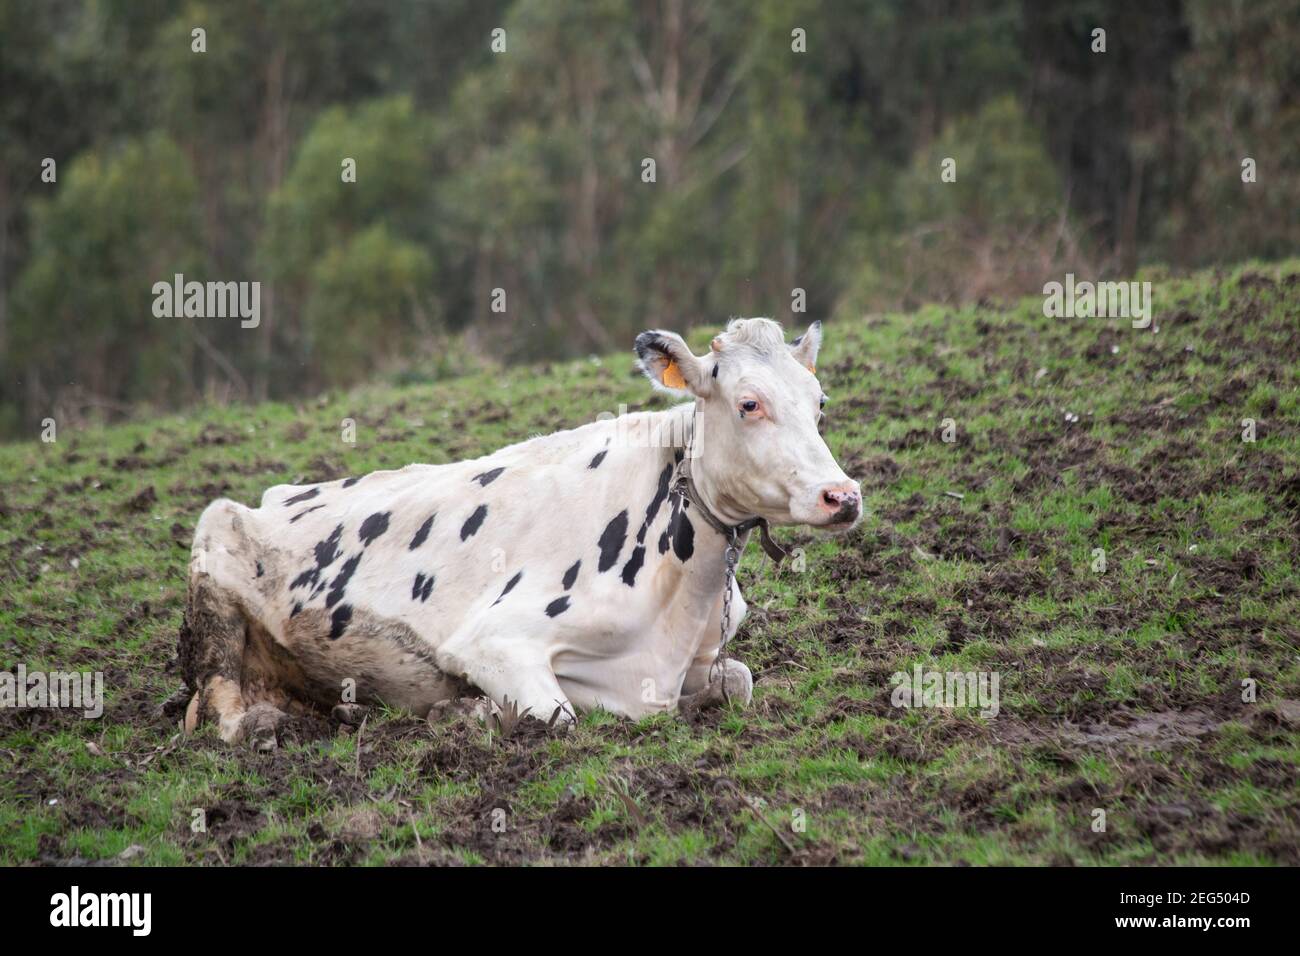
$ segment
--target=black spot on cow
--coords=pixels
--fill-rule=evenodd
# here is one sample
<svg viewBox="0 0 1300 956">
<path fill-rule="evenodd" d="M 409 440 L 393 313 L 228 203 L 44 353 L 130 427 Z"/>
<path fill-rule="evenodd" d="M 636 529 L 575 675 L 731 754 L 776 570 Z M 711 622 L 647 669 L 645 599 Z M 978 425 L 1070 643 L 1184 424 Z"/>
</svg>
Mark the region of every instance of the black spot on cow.
<svg viewBox="0 0 1300 956">
<path fill-rule="evenodd" d="M 341 487 L 345 489 L 351 487 L 361 480 L 361 477 L 349 477 L 343 481 Z"/>
<path fill-rule="evenodd" d="M 628 519 L 628 513 L 625 509 L 608 523 L 599 540 L 600 555 L 598 563 L 598 571 L 603 572 L 607 571 L 616 563 L 627 535 Z"/>
<path fill-rule="evenodd" d="M 563 588 L 568 591 L 575 583 L 581 564 L 581 560 L 577 560 L 565 573 L 562 580 Z"/>
<path fill-rule="evenodd" d="M 264 576 L 265 571 L 263 563 L 259 560 L 255 562 L 256 570 L 256 577 L 260 578 Z"/>
<path fill-rule="evenodd" d="M 290 619 L 296 616 L 303 610 L 303 606 L 302 602 L 295 602 L 290 614 Z"/>
<path fill-rule="evenodd" d="M 485 487 L 500 476 L 504 471 L 505 467 L 499 467 L 475 476 L 470 480 L 479 482 L 482 487 Z"/>
<path fill-rule="evenodd" d="M 712 370 L 711 377 L 715 379 L 718 377 L 718 373 L 720 365 L 719 363 L 715 363 Z"/>
<path fill-rule="evenodd" d="M 368 546 L 388 529 L 391 512 L 374 513 L 366 518 L 359 530 L 359 537 L 364 546 Z"/>
<path fill-rule="evenodd" d="M 481 526 L 488 512 L 488 506 L 485 504 L 479 506 L 465 522 L 461 529 L 460 536 L 462 541 L 466 540 L 477 532 Z"/>
<path fill-rule="evenodd" d="M 660 536 L 658 544 L 658 553 L 663 554 L 668 551 L 673 533 L 677 525 L 682 504 L 684 498 L 679 493 L 674 492 L 670 494 L 671 511 L 668 525 Z"/>
<path fill-rule="evenodd" d="M 688 561 L 693 554 L 694 544 L 694 527 L 684 511 L 679 514 L 677 524 L 673 532 L 673 551 L 682 563 Z"/>
<path fill-rule="evenodd" d="M 669 494 L 669 484 L 674 466 L 670 464 L 661 472 L 656 492 L 646 509 L 644 519 L 637 535 L 637 544 L 643 544 L 647 533 L 657 514 Z"/>
<path fill-rule="evenodd" d="M 347 585 L 355 571 L 362 557 L 362 553 L 358 553 L 345 562 L 333 580 L 326 601 L 326 608 L 332 607 L 340 601 L 344 596 Z"/>
<path fill-rule="evenodd" d="M 436 514 L 429 516 L 416 532 L 409 546 L 409 550 L 414 550 L 423 544 L 427 539 L 436 516 Z"/>
<path fill-rule="evenodd" d="M 435 582 L 435 576 L 431 574 L 427 577 L 422 573 L 417 573 L 414 582 L 412 593 L 412 599 L 425 602 L 430 595 Z"/>
<path fill-rule="evenodd" d="M 352 617 L 353 610 L 350 605 L 341 605 L 336 608 L 331 616 L 331 629 L 329 635 L 330 640 L 337 640 L 342 636 L 348 625 Z"/>
<path fill-rule="evenodd" d="M 589 469 L 597 469 L 606 456 L 607 452 L 606 450 L 602 450 L 592 458 L 588 466 Z"/>
<path fill-rule="evenodd" d="M 314 498 L 320 494 L 320 488 L 313 488 L 287 499 L 284 503 L 285 507 Z"/>
<path fill-rule="evenodd" d="M 321 575 L 324 569 L 331 565 L 340 555 L 339 545 L 343 531 L 343 525 L 339 524 L 327 538 L 317 543 L 314 548 L 315 565 L 303 571 L 290 585 L 291 590 L 307 586 L 318 589 L 321 583 Z"/>
<path fill-rule="evenodd" d="M 500 603 L 513 589 L 518 584 L 522 577 L 522 570 L 513 575 L 507 583 L 498 598 L 493 602 L 493 606 Z"/>
<path fill-rule="evenodd" d="M 622 579 L 629 587 L 634 586 L 636 576 L 644 563 L 646 548 L 642 545 L 638 545 L 633 551 L 629 559 L 624 566 L 622 570 Z"/>
<path fill-rule="evenodd" d="M 550 617 L 554 618 L 568 609 L 570 604 L 568 595 L 564 595 L 549 603 L 546 608 L 546 614 Z"/>
<path fill-rule="evenodd" d="M 305 515 L 325 507 L 325 504 L 319 504 L 308 508 L 291 517 L 290 519 L 290 523 L 295 523 Z"/>
</svg>

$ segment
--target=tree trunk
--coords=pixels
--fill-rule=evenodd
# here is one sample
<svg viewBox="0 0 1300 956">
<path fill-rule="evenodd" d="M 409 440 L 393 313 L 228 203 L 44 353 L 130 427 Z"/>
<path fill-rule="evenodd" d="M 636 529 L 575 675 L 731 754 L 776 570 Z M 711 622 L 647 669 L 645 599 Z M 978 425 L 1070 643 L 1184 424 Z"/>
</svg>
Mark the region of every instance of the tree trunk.
<svg viewBox="0 0 1300 956">
<path fill-rule="evenodd" d="M 11 215 L 10 197 L 7 172 L 0 166 L 0 356 L 6 355 L 7 339 L 7 263 L 9 226 Z"/>
<path fill-rule="evenodd" d="M 265 186 L 263 198 L 268 198 L 283 181 L 287 164 L 289 103 L 285 92 L 286 50 L 282 43 L 277 43 L 267 61 L 265 94 L 260 138 L 264 155 Z M 275 283 L 266 280 L 262 284 L 260 304 L 260 323 L 254 332 L 256 336 L 255 363 L 252 379 L 253 401 L 264 401 L 268 396 L 272 371 L 277 306 Z"/>
</svg>

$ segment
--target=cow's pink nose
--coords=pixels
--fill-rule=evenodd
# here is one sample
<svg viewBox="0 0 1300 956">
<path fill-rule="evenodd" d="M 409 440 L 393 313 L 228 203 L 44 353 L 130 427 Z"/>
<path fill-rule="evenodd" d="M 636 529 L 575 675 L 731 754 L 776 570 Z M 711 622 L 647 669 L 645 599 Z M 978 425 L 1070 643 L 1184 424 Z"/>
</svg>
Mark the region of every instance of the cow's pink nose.
<svg viewBox="0 0 1300 956">
<path fill-rule="evenodd" d="M 859 487 L 856 482 L 849 481 L 825 487 L 821 491 L 819 501 L 820 507 L 833 515 L 833 522 L 850 521 L 856 519 L 861 510 L 861 497 Z"/>
</svg>

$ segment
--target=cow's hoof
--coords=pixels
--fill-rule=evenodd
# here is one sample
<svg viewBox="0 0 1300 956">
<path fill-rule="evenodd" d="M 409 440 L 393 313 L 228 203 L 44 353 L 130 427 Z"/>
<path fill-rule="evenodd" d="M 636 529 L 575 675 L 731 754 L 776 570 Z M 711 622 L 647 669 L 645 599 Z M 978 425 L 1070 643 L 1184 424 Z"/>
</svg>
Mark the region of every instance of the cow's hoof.
<svg viewBox="0 0 1300 956">
<path fill-rule="evenodd" d="M 240 722 L 240 736 L 254 752 L 269 752 L 278 748 L 278 733 L 281 726 L 288 716 L 271 704 L 259 703 L 248 709 Z"/>
<path fill-rule="evenodd" d="M 333 718 L 341 723 L 356 726 L 360 725 L 369 712 L 370 708 L 362 704 L 348 703 L 335 705 L 331 712 Z"/>
<path fill-rule="evenodd" d="M 724 685 L 726 698 L 743 706 L 747 706 L 751 702 L 753 689 L 753 680 L 752 675 L 747 665 L 738 660 L 728 659 L 725 663 Z"/>
<path fill-rule="evenodd" d="M 706 708 L 723 706 L 729 703 L 736 703 L 743 707 L 748 705 L 752 699 L 753 679 L 748 667 L 739 661 L 728 659 L 724 664 L 724 670 L 721 679 L 714 678 L 705 688 L 680 699 L 678 706 L 682 713 L 690 714 Z"/>
<path fill-rule="evenodd" d="M 484 708 L 490 706 L 490 702 L 485 698 L 475 698 L 463 697 L 445 699 L 437 702 L 432 705 L 426 715 L 426 719 L 431 722 L 436 722 L 456 716 L 468 716 L 484 721 Z"/>
<path fill-rule="evenodd" d="M 197 727 L 199 722 L 201 702 L 199 693 L 194 693 L 190 699 L 183 718 L 183 729 L 186 735 L 193 734 Z"/>
</svg>

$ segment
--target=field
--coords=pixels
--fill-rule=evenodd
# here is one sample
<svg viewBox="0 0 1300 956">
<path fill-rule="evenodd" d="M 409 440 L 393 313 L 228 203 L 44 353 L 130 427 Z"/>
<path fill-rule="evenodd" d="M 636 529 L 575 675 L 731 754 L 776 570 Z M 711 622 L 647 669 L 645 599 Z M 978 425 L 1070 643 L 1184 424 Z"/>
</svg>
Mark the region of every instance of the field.
<svg viewBox="0 0 1300 956">
<path fill-rule="evenodd" d="M 819 374 L 829 397 L 826 438 L 847 472 L 862 481 L 870 515 L 853 535 L 833 540 L 786 528 L 776 535 L 803 558 L 778 570 L 752 545 L 738 573 L 752 610 L 733 649 L 757 679 L 752 707 L 631 721 L 590 713 L 564 736 L 529 721 L 507 737 L 464 715 L 431 723 L 397 712 L 373 713 L 359 731 L 321 718 L 296 721 L 281 749 L 265 755 L 223 745 L 210 727 L 191 739 L 178 735 L 176 647 L 191 534 L 202 507 L 220 495 L 255 504 L 264 487 L 473 456 L 528 435 L 583 424 L 602 412 L 660 406 L 627 354 L 322 396 L 311 404 L 206 409 L 0 447 L 0 665 L 103 671 L 107 700 L 101 720 L 64 710 L 0 710 L 0 863 L 121 862 L 156 864 L 710 863 L 741 864 L 1300 864 L 1300 261 L 1179 277 L 1153 270 L 1155 323 L 1143 331 L 1118 318 L 1044 319 L 1041 299 L 829 321 Z M 1000 711 L 893 706 L 894 674 L 914 668 L 997 674 Z M 342 419 L 356 420 L 356 443 L 340 441 Z M 714 329 L 699 328 L 690 340 L 702 351 Z"/>
</svg>

